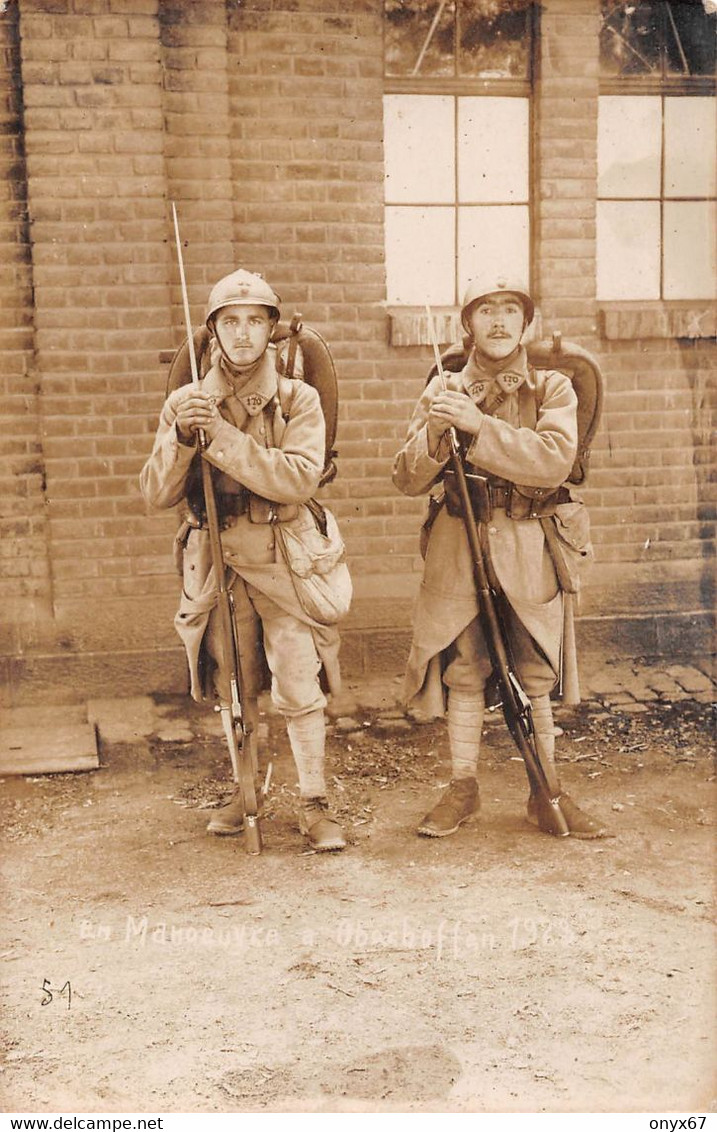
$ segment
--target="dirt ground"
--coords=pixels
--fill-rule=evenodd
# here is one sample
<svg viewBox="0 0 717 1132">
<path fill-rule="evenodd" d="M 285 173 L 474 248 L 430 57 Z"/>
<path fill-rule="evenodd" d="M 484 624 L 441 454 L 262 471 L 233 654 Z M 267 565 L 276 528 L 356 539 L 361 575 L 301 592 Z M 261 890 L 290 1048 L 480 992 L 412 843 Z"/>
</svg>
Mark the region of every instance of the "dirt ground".
<svg viewBox="0 0 717 1132">
<path fill-rule="evenodd" d="M 247 855 L 241 838 L 211 838 L 204 832 L 209 811 L 227 796 L 226 758 L 215 717 L 177 696 L 157 704 L 183 740 L 156 733 L 129 743 L 100 732 L 102 768 L 91 773 L 5 779 L 2 806 L 6 888 L 3 993 L 7 1048 L 0 1078 L 4 1111 L 147 1112 L 498 1112 L 703 1112 L 714 1107 L 714 938 L 712 921 L 714 825 L 713 727 L 708 706 L 688 700 L 631 716 L 593 704 L 558 712 L 560 772 L 573 796 L 609 823 L 616 837 L 598 842 L 559 840 L 537 832 L 525 822 L 526 779 L 500 718 L 488 718 L 481 774 L 483 817 L 448 839 L 417 839 L 413 827 L 449 776 L 443 725 L 410 723 L 393 707 L 389 680 L 382 694 L 329 727 L 329 767 L 333 797 L 351 840 L 341 855 L 306 851 L 294 819 L 298 790 L 281 720 L 267 713 L 262 728 L 263 759 L 273 761 L 260 857 Z"/>
</svg>

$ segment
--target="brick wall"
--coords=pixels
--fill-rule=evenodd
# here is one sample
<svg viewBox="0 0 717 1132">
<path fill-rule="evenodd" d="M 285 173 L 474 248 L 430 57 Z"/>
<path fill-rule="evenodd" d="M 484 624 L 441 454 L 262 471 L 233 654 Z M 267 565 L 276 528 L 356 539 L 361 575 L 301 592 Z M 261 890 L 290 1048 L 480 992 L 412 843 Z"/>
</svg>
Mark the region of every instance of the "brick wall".
<svg viewBox="0 0 717 1132">
<path fill-rule="evenodd" d="M 714 517 L 714 488 L 709 483 L 714 454 L 709 448 L 715 420 L 713 345 L 707 342 L 648 339 L 600 343 L 607 384 L 605 421 L 596 448 L 590 480 L 590 501 L 601 566 L 601 604 L 620 610 L 638 602 L 643 609 L 657 608 L 663 601 L 676 600 L 688 607 L 711 606 L 703 587 L 709 588 L 715 536 Z"/>
<path fill-rule="evenodd" d="M 237 259 L 253 270 L 264 270 L 283 298 L 285 314 L 298 310 L 331 341 L 340 380 L 339 477 L 326 493 L 342 523 L 359 595 L 386 596 L 386 577 L 414 570 L 416 549 L 416 518 L 407 519 L 390 481 L 391 461 L 407 423 L 408 404 L 397 397 L 396 360 L 387 358 L 384 301 L 382 105 L 383 81 L 381 4 L 374 2 L 266 3 L 252 0 L 234 7 L 229 20 L 230 88 L 232 132 L 232 178 L 236 189 L 234 223 Z"/>
<path fill-rule="evenodd" d="M 595 205 L 597 190 L 598 6 L 593 0 L 549 0 L 541 6 L 541 36 L 534 112 L 536 252 L 535 268 L 544 329 L 556 328 L 593 351 L 601 361 L 606 383 L 603 423 L 594 444 L 590 476 L 584 494 L 590 506 L 597 557 L 583 600 L 583 609 L 596 614 L 641 613 L 665 607 L 696 609 L 705 603 L 704 590 L 710 576 L 704 562 L 714 553 L 714 510 L 709 498 L 707 439 L 715 421 L 708 377 L 714 354 L 710 341 L 679 341 L 651 336 L 661 330 L 657 312 L 642 318 L 637 310 L 622 316 L 618 326 L 624 337 L 607 341 L 595 293 Z"/>
<path fill-rule="evenodd" d="M 5 610 L 12 610 L 12 617 L 3 616 L 0 637 L 2 653 L 16 652 L 21 640 L 33 640 L 50 613 L 50 574 L 44 494 L 44 465 L 41 441 L 37 374 L 33 354 L 32 281 L 23 136 L 18 11 L 13 6 L 0 23 L 0 348 L 3 360 L 0 369 L 0 389 L 3 409 L 0 433 L 0 574 Z"/>
<path fill-rule="evenodd" d="M 183 664 L 171 623 L 179 585 L 170 558 L 174 518 L 146 515 L 136 480 L 151 443 L 167 377 L 158 353 L 181 342 L 184 331 L 169 203 L 178 203 L 193 321 L 199 324 L 210 283 L 238 265 L 263 272 L 282 295 L 285 316 L 297 309 L 332 342 L 340 381 L 339 476 L 325 493 L 343 524 L 357 597 L 344 637 L 348 668 L 393 663 L 406 645 L 412 600 L 421 574 L 417 547 L 423 502 L 398 496 L 390 481 L 391 465 L 432 357 L 426 346 L 391 346 L 384 302 L 381 0 L 77 0 L 14 0 L 1 10 L 3 128 L 0 157 L 8 174 L 3 192 L 2 344 L 9 360 L 3 371 L 9 418 L 1 461 L 4 538 L 0 567 L 17 609 L 2 654 L 11 673 L 11 700 L 48 673 L 70 698 L 83 686 L 100 690 L 181 687 Z M 605 416 L 595 444 L 589 488 L 599 565 L 585 594 L 584 612 L 592 616 L 699 608 L 714 540 L 709 494 L 710 343 L 604 332 L 595 295 L 595 214 L 598 0 L 544 0 L 534 108 L 535 274 L 544 330 L 560 329 L 601 356 L 607 381 Z"/>
<path fill-rule="evenodd" d="M 101 638 L 131 634 L 125 614 L 128 598 L 162 588 L 146 565 L 160 558 L 165 542 L 139 509 L 136 476 L 151 438 L 157 404 L 156 353 L 165 340 L 169 320 L 160 53 L 155 2 L 83 0 L 26 0 L 20 10 L 28 197 L 32 235 L 36 359 L 41 381 L 41 407 L 57 635 L 68 650 L 92 647 L 102 618 Z"/>
</svg>

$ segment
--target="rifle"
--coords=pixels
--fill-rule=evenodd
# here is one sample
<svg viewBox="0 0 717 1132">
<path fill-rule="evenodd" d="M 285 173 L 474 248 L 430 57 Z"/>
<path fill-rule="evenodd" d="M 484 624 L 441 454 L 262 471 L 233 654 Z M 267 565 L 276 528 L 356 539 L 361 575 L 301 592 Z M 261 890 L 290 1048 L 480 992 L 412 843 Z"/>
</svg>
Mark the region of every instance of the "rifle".
<svg viewBox="0 0 717 1132">
<path fill-rule="evenodd" d="M 546 831 L 558 836 L 569 836 L 569 828 L 560 806 L 560 790 L 554 767 L 541 758 L 532 718 L 532 707 L 516 673 L 507 636 L 498 610 L 506 603 L 503 593 L 489 575 L 493 574 L 484 522 L 478 527 L 471 502 L 461 447 L 455 428 L 447 430 L 451 467 L 454 473 L 460 499 L 461 513 L 472 557 L 480 620 L 494 672 L 501 694 L 501 705 L 508 729 L 523 760 L 531 787 L 537 792 L 545 804 L 545 816 L 551 828 Z M 443 389 L 447 388 L 431 310 L 427 304 L 428 323 L 437 370 Z M 488 483 L 483 477 L 475 477 L 480 486 L 481 479 L 488 499 Z"/>
<path fill-rule="evenodd" d="M 225 664 L 229 670 L 230 703 L 228 707 L 220 707 L 231 760 L 234 782 L 238 785 L 242 799 L 247 851 L 252 854 L 261 854 L 262 846 L 255 781 L 258 760 L 255 722 L 247 708 L 241 658 L 235 623 L 233 594 L 227 589 L 218 513 L 210 465 L 204 455 L 208 440 L 202 429 L 197 435 L 197 448 L 200 458 L 203 490 L 212 563 L 218 589 L 217 604 Z M 176 207 L 173 202 L 172 208 L 190 362 L 193 386 L 199 387 L 199 376 L 190 315 Z"/>
</svg>

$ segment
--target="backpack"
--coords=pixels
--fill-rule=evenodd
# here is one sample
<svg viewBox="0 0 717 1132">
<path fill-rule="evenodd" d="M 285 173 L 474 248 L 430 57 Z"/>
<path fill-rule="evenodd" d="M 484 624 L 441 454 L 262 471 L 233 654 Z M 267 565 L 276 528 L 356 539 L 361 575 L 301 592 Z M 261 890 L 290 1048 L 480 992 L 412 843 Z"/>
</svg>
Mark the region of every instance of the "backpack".
<svg viewBox="0 0 717 1132">
<path fill-rule="evenodd" d="M 560 332 L 555 332 L 551 339 L 544 339 L 526 345 L 528 363 L 534 368 L 555 370 L 569 376 L 578 399 L 577 419 L 578 429 L 578 449 L 574 463 L 566 482 L 578 485 L 583 483 L 587 476 L 590 446 L 599 425 L 603 405 L 604 383 L 599 363 L 587 350 L 573 342 L 563 341 Z M 440 356 L 444 369 L 450 372 L 460 372 L 466 365 L 471 348 L 471 340 L 466 336 L 462 342 L 451 346 Z M 428 374 L 428 381 L 438 372 L 435 363 Z"/>
<path fill-rule="evenodd" d="M 334 447 L 337 429 L 338 411 L 338 386 L 335 366 L 327 343 L 317 331 L 303 324 L 300 314 L 295 314 L 289 323 L 281 321 L 277 323 L 270 341 L 278 347 L 277 370 L 282 376 L 304 380 L 316 390 L 319 396 L 326 427 L 324 466 L 319 486 L 330 483 L 337 474 L 336 460 L 339 454 Z M 174 355 L 169 369 L 165 396 L 192 380 L 189 345 L 188 338 Z M 194 348 L 200 380 L 205 376 L 211 365 L 211 334 L 206 326 L 202 326 L 193 333 Z M 303 360 L 303 374 L 296 373 L 297 348 L 301 349 Z"/>
</svg>

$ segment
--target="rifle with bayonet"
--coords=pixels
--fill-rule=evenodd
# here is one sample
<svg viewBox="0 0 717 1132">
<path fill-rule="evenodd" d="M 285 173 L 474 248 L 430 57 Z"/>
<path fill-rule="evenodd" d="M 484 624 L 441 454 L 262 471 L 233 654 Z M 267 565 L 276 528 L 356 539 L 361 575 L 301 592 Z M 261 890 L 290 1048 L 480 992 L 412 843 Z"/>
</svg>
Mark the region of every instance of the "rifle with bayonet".
<svg viewBox="0 0 717 1132">
<path fill-rule="evenodd" d="M 246 697 L 241 656 L 235 621 L 233 595 L 226 585 L 226 571 L 222 549 L 217 505 L 210 465 L 204 454 L 207 446 L 207 440 L 203 430 L 198 430 L 197 440 L 212 565 L 217 587 L 217 606 L 222 644 L 223 659 L 229 679 L 230 703 L 220 708 L 232 766 L 233 778 L 241 794 L 244 816 L 246 846 L 248 853 L 259 854 L 262 848 L 255 781 L 258 763 L 256 720 Z M 199 374 L 192 329 L 176 207 L 173 203 L 172 208 L 192 379 L 194 387 L 199 387 Z"/>
<path fill-rule="evenodd" d="M 463 452 L 455 428 L 447 429 L 451 468 L 454 474 L 460 502 L 460 509 L 471 553 L 480 620 L 501 698 L 501 705 L 508 729 L 523 760 L 532 790 L 543 801 L 545 831 L 558 836 L 568 836 L 569 828 L 560 806 L 560 790 L 554 767 L 550 761 L 542 759 L 532 719 L 532 705 L 518 678 L 505 628 L 505 597 L 497 582 L 492 567 L 485 523 L 476 521 L 466 477 Z M 446 380 L 430 307 L 426 306 L 428 323 L 434 354 L 436 371 L 445 390 Z M 475 476 L 477 488 L 484 487 L 486 501 L 489 497 L 487 480 L 481 485 L 483 477 Z"/>
</svg>

